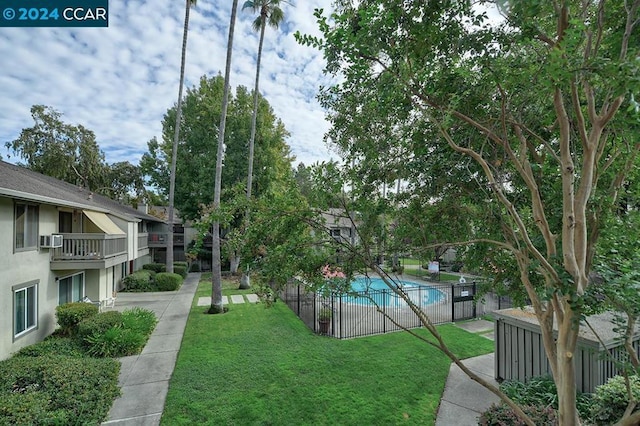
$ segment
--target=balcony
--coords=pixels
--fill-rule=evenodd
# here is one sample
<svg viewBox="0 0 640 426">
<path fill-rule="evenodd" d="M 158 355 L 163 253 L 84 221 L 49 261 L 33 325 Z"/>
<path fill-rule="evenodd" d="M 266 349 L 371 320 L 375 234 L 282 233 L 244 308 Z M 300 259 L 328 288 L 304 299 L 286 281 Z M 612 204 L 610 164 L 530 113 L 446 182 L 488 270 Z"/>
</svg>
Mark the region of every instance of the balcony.
<svg viewBox="0 0 640 426">
<path fill-rule="evenodd" d="M 148 232 L 148 247 L 156 248 L 159 247 L 167 247 L 168 233 L 164 232 Z M 173 238 L 173 246 L 184 246 L 184 234 L 174 233 Z"/>
<path fill-rule="evenodd" d="M 149 235 L 146 233 L 139 233 L 138 236 L 138 250 L 142 250 L 145 249 L 149 247 Z"/>
<path fill-rule="evenodd" d="M 62 247 L 50 249 L 51 263 L 51 270 L 96 269 L 104 269 L 127 261 L 127 239 L 126 235 L 114 235 L 94 233 L 83 233 L 79 234 L 71 233 L 64 233 Z"/>
</svg>

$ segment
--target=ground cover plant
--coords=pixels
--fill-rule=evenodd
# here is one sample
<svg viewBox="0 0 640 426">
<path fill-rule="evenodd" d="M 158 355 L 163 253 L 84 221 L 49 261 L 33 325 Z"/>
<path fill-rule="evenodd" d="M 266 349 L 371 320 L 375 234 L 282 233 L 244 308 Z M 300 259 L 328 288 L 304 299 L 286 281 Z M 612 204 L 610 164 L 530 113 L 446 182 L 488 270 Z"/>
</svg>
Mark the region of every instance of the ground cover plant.
<svg viewBox="0 0 640 426">
<path fill-rule="evenodd" d="M 253 304 L 233 305 L 228 314 L 217 316 L 205 315 L 206 307 L 193 306 L 188 322 L 167 398 L 162 425 L 218 423 L 223 424 L 393 424 L 407 422 L 414 424 L 433 424 L 450 364 L 449 359 L 435 349 L 402 332 L 343 341 L 314 335 L 284 304 L 277 303 L 270 308 Z M 449 325 L 439 328 L 458 356 L 464 358 L 492 352 L 493 342 Z M 210 282 L 203 276 L 195 299 L 210 295 Z M 420 335 L 429 338 L 424 330 L 416 330 Z M 233 287 L 233 283 L 226 282 L 225 287 Z"/>
<path fill-rule="evenodd" d="M 114 311 L 99 313 L 95 305 L 84 303 L 69 303 L 58 307 L 55 312 L 61 328 L 43 341 L 23 348 L 11 358 L 0 362 L 0 425 L 28 424 L 38 425 L 99 424 L 105 419 L 114 399 L 119 395 L 118 380 L 120 363 L 112 358 L 140 353 L 158 321 L 152 311 L 140 308 L 128 309 L 122 312 Z"/>
</svg>

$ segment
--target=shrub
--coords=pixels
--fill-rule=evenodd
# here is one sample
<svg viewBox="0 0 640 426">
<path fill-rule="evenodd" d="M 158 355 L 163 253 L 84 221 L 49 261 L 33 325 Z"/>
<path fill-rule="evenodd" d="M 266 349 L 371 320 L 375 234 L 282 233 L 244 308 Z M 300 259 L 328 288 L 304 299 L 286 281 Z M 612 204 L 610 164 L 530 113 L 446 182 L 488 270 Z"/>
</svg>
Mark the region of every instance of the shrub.
<svg viewBox="0 0 640 426">
<path fill-rule="evenodd" d="M 157 273 L 164 272 L 166 272 L 166 265 L 161 263 L 151 263 L 143 265 L 143 270 L 149 270 L 153 271 Z"/>
<path fill-rule="evenodd" d="M 145 336 L 145 340 L 153 331 L 157 323 L 156 315 L 151 311 L 143 308 L 135 307 L 136 308 L 127 309 L 122 312 L 123 328 L 132 330 Z"/>
<path fill-rule="evenodd" d="M 83 320 L 97 314 L 99 310 L 98 307 L 90 303 L 78 302 L 74 302 L 57 306 L 55 316 L 56 314 L 57 321 L 61 328 L 62 335 L 73 336 L 77 331 L 78 324 Z"/>
<path fill-rule="evenodd" d="M 159 291 L 172 291 L 177 290 L 180 286 L 183 280 L 182 276 L 175 273 L 168 273 L 165 272 L 156 274 L 156 286 Z"/>
<path fill-rule="evenodd" d="M 478 421 L 479 426 L 523 426 L 527 424 L 520 419 L 510 407 L 504 404 L 493 405 L 481 415 Z M 529 416 L 535 425 L 541 425 L 550 426 L 558 424 L 557 416 L 555 411 L 552 407 L 526 406 L 521 406 L 523 412 Z"/>
<path fill-rule="evenodd" d="M 185 266 L 178 265 L 174 265 L 174 272 L 175 274 L 179 274 L 182 278 L 186 278 L 187 274 L 187 267 Z"/>
<path fill-rule="evenodd" d="M 190 272 L 199 272 L 201 271 L 200 264 L 198 263 L 192 263 L 190 267 Z"/>
<path fill-rule="evenodd" d="M 621 419 L 627 407 L 629 399 L 627 393 L 625 381 L 623 376 L 616 376 L 611 378 L 604 384 L 597 387 L 592 397 L 591 412 L 591 420 L 594 425 L 610 425 L 615 423 Z M 630 387 L 636 401 L 640 400 L 640 377 L 636 376 L 630 376 Z M 640 406 L 636 406 L 634 412 L 640 410 Z"/>
<path fill-rule="evenodd" d="M 68 337 L 50 336 L 41 342 L 23 348 L 15 354 L 15 356 L 22 357 L 34 357 L 50 355 L 62 355 L 76 357 L 80 357 L 87 356 L 82 346 L 78 340 Z"/>
<path fill-rule="evenodd" d="M 557 389 L 554 381 L 552 377 L 548 376 L 540 376 L 531 378 L 525 383 L 515 380 L 509 380 L 504 382 L 500 385 L 500 389 L 511 399 L 516 403 L 522 406 L 549 406 L 557 410 L 558 408 L 558 402 Z M 577 408 L 582 418 L 586 418 L 589 414 L 590 404 L 590 395 L 577 392 Z"/>
<path fill-rule="evenodd" d="M 184 261 L 176 261 L 172 264 L 174 264 L 174 269 L 176 265 L 177 266 L 181 266 L 185 268 L 189 267 L 188 266 L 188 262 Z"/>
<path fill-rule="evenodd" d="M 87 338 L 93 335 L 105 333 L 108 330 L 113 327 L 123 327 L 123 321 L 122 314 L 118 311 L 109 311 L 107 312 L 100 313 L 92 317 L 86 319 L 81 322 L 78 327 L 78 336 L 85 344 Z"/>
<path fill-rule="evenodd" d="M 140 352 L 144 346 L 146 339 L 143 335 L 135 331 L 118 326 L 115 326 L 101 333 L 95 333 L 86 337 L 84 340 L 87 346 L 87 351 L 90 355 L 98 357 L 121 357 L 135 354 Z"/>
<path fill-rule="evenodd" d="M 111 359 L 78 358 L 56 355 L 47 355 L 39 357 L 16 357 L 0 362 L 0 375 L 3 379 L 0 383 L 0 424 L 100 424 L 106 417 L 114 399 L 119 395 L 118 380 L 120 364 L 117 360 Z"/>
<path fill-rule="evenodd" d="M 142 271 L 137 271 L 123 278 L 122 282 L 124 286 L 127 291 L 147 291 L 150 289 L 153 282 L 151 276 L 152 272 L 145 270 L 140 270 Z"/>
</svg>

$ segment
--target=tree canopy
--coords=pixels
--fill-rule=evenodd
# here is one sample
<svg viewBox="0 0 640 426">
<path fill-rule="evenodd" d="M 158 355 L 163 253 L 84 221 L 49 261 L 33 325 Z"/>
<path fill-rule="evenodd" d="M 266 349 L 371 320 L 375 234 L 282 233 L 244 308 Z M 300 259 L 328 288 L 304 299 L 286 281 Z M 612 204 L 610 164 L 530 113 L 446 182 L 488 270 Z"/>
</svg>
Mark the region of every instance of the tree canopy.
<svg viewBox="0 0 640 426">
<path fill-rule="evenodd" d="M 211 78 L 202 77 L 197 87 L 188 88 L 184 98 L 177 161 L 175 204 L 183 219 L 200 219 L 201 206 L 212 204 L 214 182 L 216 141 L 218 136 L 217 124 L 220 120 L 223 86 L 223 78 L 219 75 Z M 267 101 L 260 96 L 257 121 L 255 170 L 253 188 L 257 195 L 267 190 L 269 186 L 291 173 L 291 154 L 285 140 L 288 134 L 281 120 L 276 117 Z M 246 182 L 247 158 L 252 107 L 252 95 L 244 86 L 238 86 L 234 95 L 230 94 L 226 124 L 224 162 L 222 177 L 223 189 L 231 189 L 237 182 Z M 149 183 L 165 195 L 169 188 L 169 168 L 174 131 L 176 107 L 174 106 L 164 115 L 162 142 L 154 138 L 148 142 L 148 152 L 143 155 L 141 165 Z"/>
<path fill-rule="evenodd" d="M 638 107 L 633 96 L 639 91 L 638 29 L 640 1 L 481 2 L 481 6 L 499 8 L 502 21 L 490 21 L 487 10 L 469 2 L 399 2 L 391 0 L 339 1 L 333 14 L 315 11 L 322 37 L 297 34 L 299 41 L 321 49 L 327 62 L 325 71 L 338 82 L 322 89 L 319 98 L 333 126 L 326 137 L 341 150 L 351 175 L 353 197 L 368 197 L 400 179 L 405 193 L 398 194 L 401 217 L 410 225 L 416 212 L 438 209 L 444 214 L 427 214 L 433 228 L 449 226 L 451 232 L 437 236 L 456 244 L 467 244 L 478 261 L 497 271 L 510 269 L 512 282 L 531 302 L 541 327 L 544 343 L 559 393 L 559 418 L 562 425 L 579 424 L 575 398 L 574 353 L 597 244 L 609 216 L 619 209 L 621 196 L 636 193 L 628 176 L 637 164 Z M 451 221 L 467 221 L 466 226 L 450 228 Z"/>
<path fill-rule="evenodd" d="M 32 105 L 31 114 L 35 123 L 32 127 L 23 129 L 18 138 L 5 144 L 12 152 L 26 161 L 25 166 L 34 171 L 83 187 L 124 203 L 132 203 L 144 195 L 145 191 L 142 176 L 138 167 L 127 161 L 108 164 L 105 160 L 105 155 L 98 145 L 94 132 L 81 125 L 72 125 L 62 121 L 62 114 L 54 108 L 42 105 Z"/>
</svg>

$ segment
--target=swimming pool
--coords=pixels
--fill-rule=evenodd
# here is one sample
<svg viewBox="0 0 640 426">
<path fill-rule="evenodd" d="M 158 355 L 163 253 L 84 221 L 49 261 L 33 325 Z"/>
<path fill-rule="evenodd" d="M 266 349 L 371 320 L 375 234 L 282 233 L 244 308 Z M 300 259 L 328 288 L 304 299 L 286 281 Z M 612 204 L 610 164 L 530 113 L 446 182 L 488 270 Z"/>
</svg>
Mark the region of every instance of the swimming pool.
<svg viewBox="0 0 640 426">
<path fill-rule="evenodd" d="M 358 277 L 352 281 L 351 286 L 353 291 L 363 294 L 363 296 L 357 296 L 352 294 L 346 295 L 344 301 L 362 305 L 374 305 L 392 307 L 398 307 L 407 306 L 405 300 L 391 290 L 384 282 L 381 278 Z M 422 307 L 432 305 L 444 301 L 446 297 L 445 293 L 433 287 L 412 282 L 404 281 L 399 281 L 403 289 L 413 303 Z"/>
</svg>

